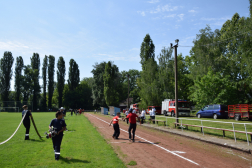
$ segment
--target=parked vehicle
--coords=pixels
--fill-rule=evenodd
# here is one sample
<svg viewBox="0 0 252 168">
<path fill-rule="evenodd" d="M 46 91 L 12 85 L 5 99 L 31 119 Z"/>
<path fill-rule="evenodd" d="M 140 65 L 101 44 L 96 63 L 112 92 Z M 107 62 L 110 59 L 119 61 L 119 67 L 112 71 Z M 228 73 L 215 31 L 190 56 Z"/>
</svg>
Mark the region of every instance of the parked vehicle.
<svg viewBox="0 0 252 168">
<path fill-rule="evenodd" d="M 131 104 L 130 107 L 131 108 L 137 112 L 138 114 L 139 110 L 139 107 L 138 109 L 139 103 L 135 103 L 137 104 Z"/>
<path fill-rule="evenodd" d="M 252 120 L 252 104 L 237 104 L 235 105 L 229 105 L 228 108 L 228 115 L 230 118 L 234 118 L 237 121 L 243 119 L 241 118 L 246 118 L 250 120 Z"/>
<path fill-rule="evenodd" d="M 212 116 L 214 119 L 221 118 L 227 118 L 228 116 L 228 106 L 226 105 L 215 104 L 213 105 L 208 105 L 203 108 L 196 113 L 196 115 L 198 118 L 207 117 L 211 118 Z"/>
<path fill-rule="evenodd" d="M 166 116 L 166 115 L 175 116 L 176 112 L 175 107 L 175 99 L 164 99 L 166 100 L 162 101 L 162 107 L 161 114 L 162 114 Z M 185 100 L 178 99 L 178 116 L 190 116 L 190 102 Z"/>
<path fill-rule="evenodd" d="M 148 106 L 147 113 L 148 115 L 150 111 L 154 108 L 156 109 L 156 114 L 161 114 L 161 106 Z"/>
</svg>

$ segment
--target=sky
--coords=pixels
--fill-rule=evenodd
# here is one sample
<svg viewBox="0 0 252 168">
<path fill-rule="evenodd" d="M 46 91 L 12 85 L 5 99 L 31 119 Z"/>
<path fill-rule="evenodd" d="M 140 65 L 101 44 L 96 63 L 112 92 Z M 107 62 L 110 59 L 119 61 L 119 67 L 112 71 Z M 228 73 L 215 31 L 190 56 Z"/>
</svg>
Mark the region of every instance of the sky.
<svg viewBox="0 0 252 168">
<path fill-rule="evenodd" d="M 141 70 L 140 59 L 140 46 L 146 34 L 150 34 L 155 46 L 155 52 L 156 56 L 160 54 L 162 48 L 170 46 L 170 43 L 175 43 L 175 39 L 179 39 L 179 46 L 192 46 L 194 40 L 200 29 L 204 29 L 208 23 L 213 30 L 220 29 L 224 22 L 231 18 L 236 13 L 245 17 L 249 17 L 249 0 L 175 0 L 79 0 L 56 0 L 52 1 L 46 0 L 21 0 L 0 0 L 0 59 L 5 51 L 11 51 L 14 58 L 22 55 L 25 65 L 30 64 L 30 58 L 33 53 L 39 53 L 40 57 L 41 67 L 45 55 L 51 55 L 55 56 L 55 72 L 59 56 L 63 56 L 66 63 L 66 81 L 68 78 L 69 59 L 73 59 L 78 63 L 80 71 L 80 79 L 87 77 L 92 77 L 92 71 L 94 63 L 99 63 L 103 61 L 112 61 L 119 67 L 119 71 L 134 69 Z M 178 53 L 182 53 L 183 56 L 189 55 L 190 47 L 178 47 Z M 14 75 L 11 82 L 11 90 L 14 90 Z M 13 67 L 13 73 L 15 66 L 15 61 Z"/>
</svg>

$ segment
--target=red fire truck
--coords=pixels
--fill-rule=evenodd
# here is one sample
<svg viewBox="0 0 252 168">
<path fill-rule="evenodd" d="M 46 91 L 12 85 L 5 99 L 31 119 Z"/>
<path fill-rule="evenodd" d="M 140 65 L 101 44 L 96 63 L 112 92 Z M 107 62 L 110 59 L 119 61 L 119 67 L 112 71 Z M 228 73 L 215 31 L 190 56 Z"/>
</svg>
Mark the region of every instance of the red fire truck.
<svg viewBox="0 0 252 168">
<path fill-rule="evenodd" d="M 139 110 L 139 107 L 138 109 L 139 103 L 135 103 L 137 104 L 131 104 L 130 107 L 131 108 L 137 112 L 138 114 Z"/>
<path fill-rule="evenodd" d="M 164 99 L 166 100 L 162 101 L 162 107 L 161 114 L 166 115 L 164 116 L 169 115 L 174 117 L 176 113 L 175 106 L 175 99 Z M 190 102 L 185 100 L 178 99 L 178 115 L 181 116 L 190 116 Z"/>
<path fill-rule="evenodd" d="M 246 118 L 250 120 L 252 120 L 252 104 L 237 104 L 235 105 L 228 105 L 228 116 L 231 118 L 233 118 L 238 121 L 239 120 L 241 120 L 241 118 Z"/>
</svg>

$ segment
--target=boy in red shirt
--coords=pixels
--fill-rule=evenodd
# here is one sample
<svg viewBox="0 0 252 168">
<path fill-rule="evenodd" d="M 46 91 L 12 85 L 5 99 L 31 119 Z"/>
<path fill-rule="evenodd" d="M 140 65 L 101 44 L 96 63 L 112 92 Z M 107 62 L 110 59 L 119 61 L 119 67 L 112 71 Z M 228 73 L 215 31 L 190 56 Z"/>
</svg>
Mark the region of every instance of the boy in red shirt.
<svg viewBox="0 0 252 168">
<path fill-rule="evenodd" d="M 112 122 L 113 122 L 114 133 L 112 137 L 114 138 L 112 139 L 118 139 L 118 138 L 120 134 L 120 130 L 118 122 L 120 120 L 125 120 L 122 118 L 120 118 L 120 112 L 118 112 L 116 116 L 112 119 L 109 126 L 111 126 Z"/>
<path fill-rule="evenodd" d="M 133 128 L 132 134 L 133 132 L 133 137 L 132 142 L 135 142 L 134 137 L 135 139 L 136 124 L 136 118 L 140 121 L 138 117 L 135 113 L 132 113 L 133 110 L 131 109 L 129 109 L 129 114 L 127 116 L 128 120 L 129 118 L 130 125 L 128 130 L 129 134 L 129 141 L 131 141 L 131 131 Z M 141 121 L 140 124 L 141 126 Z"/>
</svg>

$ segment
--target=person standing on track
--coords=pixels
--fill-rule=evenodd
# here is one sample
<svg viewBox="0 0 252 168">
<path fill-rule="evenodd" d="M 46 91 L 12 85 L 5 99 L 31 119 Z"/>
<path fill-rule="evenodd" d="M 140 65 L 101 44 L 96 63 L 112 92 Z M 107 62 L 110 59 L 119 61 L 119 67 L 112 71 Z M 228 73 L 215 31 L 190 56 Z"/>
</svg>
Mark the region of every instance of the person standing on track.
<svg viewBox="0 0 252 168">
<path fill-rule="evenodd" d="M 155 123 L 155 108 L 154 108 L 150 110 L 150 118 L 152 121 L 154 125 Z"/>
<path fill-rule="evenodd" d="M 130 109 L 129 108 L 129 113 L 127 117 L 129 119 L 130 125 L 128 130 L 129 134 L 129 141 L 135 142 L 135 138 L 136 124 L 136 118 L 139 120 L 138 116 L 134 113 L 131 112 L 134 110 Z M 133 134 L 133 138 L 131 141 L 131 130 L 133 130 L 132 133 Z M 141 121 L 140 124 L 141 126 Z"/>
<path fill-rule="evenodd" d="M 113 121 L 114 134 L 112 136 L 113 139 L 118 139 L 118 138 L 120 134 L 119 120 L 125 120 L 122 118 L 120 118 L 120 112 L 118 112 L 116 116 L 112 119 L 109 125 L 110 127 Z"/>
<path fill-rule="evenodd" d="M 127 110 L 125 113 L 127 123 L 128 125 L 129 118 L 128 120 L 127 116 L 129 113 Z"/>
<path fill-rule="evenodd" d="M 143 122 L 146 118 L 145 117 L 146 112 L 143 108 L 141 114 L 141 124 L 143 124 Z"/>
<path fill-rule="evenodd" d="M 53 146 L 55 154 L 55 160 L 59 160 L 60 154 L 60 148 L 63 137 L 63 131 L 66 130 L 66 124 L 64 120 L 62 119 L 63 117 L 63 115 L 61 111 L 57 111 L 59 112 L 56 112 L 56 118 L 52 120 L 49 126 L 49 128 L 50 130 L 53 125 L 53 127 L 57 133 L 55 137 L 52 137 Z"/>
<path fill-rule="evenodd" d="M 26 129 L 25 138 L 25 140 L 29 140 L 29 136 L 30 126 L 30 117 L 32 117 L 31 111 L 29 110 L 28 109 L 27 105 L 24 105 L 23 108 L 24 110 L 22 112 L 22 119 L 25 114 L 25 118 L 23 120 L 23 124 Z"/>
</svg>

